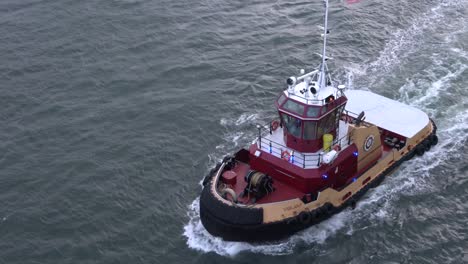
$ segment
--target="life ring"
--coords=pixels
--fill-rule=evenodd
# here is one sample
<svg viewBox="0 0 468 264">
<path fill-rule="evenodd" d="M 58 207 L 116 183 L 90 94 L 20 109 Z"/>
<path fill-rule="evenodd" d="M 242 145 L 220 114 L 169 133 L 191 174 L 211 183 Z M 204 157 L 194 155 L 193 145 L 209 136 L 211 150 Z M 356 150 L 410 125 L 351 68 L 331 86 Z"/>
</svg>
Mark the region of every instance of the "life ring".
<svg viewBox="0 0 468 264">
<path fill-rule="evenodd" d="M 291 156 L 289 152 L 287 150 L 283 150 L 285 151 L 282 151 L 281 155 L 282 159 L 287 160 L 285 161 L 289 161 Z"/>
<path fill-rule="evenodd" d="M 274 131 L 278 128 L 279 124 L 279 121 L 275 120 L 273 122 L 272 120 L 271 127 L 272 131 Z"/>
<path fill-rule="evenodd" d="M 334 145 L 333 147 L 333 151 L 334 150 L 337 152 L 339 152 L 341 149 L 340 145 Z"/>
</svg>

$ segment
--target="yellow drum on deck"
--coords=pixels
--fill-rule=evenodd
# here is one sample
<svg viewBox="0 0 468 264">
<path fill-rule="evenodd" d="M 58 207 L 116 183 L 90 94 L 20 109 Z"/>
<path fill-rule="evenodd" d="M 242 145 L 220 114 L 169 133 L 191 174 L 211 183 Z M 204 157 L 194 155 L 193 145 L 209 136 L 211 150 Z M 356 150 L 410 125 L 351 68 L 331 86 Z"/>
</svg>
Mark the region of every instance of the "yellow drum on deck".
<svg viewBox="0 0 468 264">
<path fill-rule="evenodd" d="M 324 134 L 323 137 L 323 147 L 324 151 L 330 151 L 332 143 L 333 143 L 333 135 L 331 134 Z"/>
</svg>

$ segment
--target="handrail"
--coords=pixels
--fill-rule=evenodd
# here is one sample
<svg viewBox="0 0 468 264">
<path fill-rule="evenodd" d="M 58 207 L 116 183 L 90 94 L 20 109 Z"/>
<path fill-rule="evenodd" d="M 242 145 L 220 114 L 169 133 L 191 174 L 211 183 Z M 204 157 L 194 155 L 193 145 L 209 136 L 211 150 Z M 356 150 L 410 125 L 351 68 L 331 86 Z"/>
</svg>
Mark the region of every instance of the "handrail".
<svg viewBox="0 0 468 264">
<path fill-rule="evenodd" d="M 266 137 L 266 135 L 273 133 L 271 123 L 267 123 L 266 125 L 257 125 L 257 129 L 259 129 L 259 138 L 257 139 L 257 143 L 260 149 L 280 158 L 282 158 L 282 151 L 292 149 L 284 145 Z M 320 166 L 321 159 L 324 151 L 316 153 L 308 153 L 294 152 L 290 153 L 291 155 L 290 162 L 296 165 L 300 166 L 304 168 L 314 168 Z M 343 137 L 334 139 L 331 145 L 338 145 L 342 148 L 350 144 L 350 140 L 349 135 L 344 135 Z"/>
<path fill-rule="evenodd" d="M 300 100 L 305 100 L 305 101 L 307 105 L 312 104 L 318 104 L 321 106 L 327 104 L 326 99 L 312 99 L 305 97 L 305 96 L 294 93 L 289 93 L 289 95 L 288 95 L 290 98 L 295 97 L 302 99 Z M 336 91 L 333 95 L 335 98 L 335 100 L 343 96 L 342 93 L 338 93 Z"/>
</svg>

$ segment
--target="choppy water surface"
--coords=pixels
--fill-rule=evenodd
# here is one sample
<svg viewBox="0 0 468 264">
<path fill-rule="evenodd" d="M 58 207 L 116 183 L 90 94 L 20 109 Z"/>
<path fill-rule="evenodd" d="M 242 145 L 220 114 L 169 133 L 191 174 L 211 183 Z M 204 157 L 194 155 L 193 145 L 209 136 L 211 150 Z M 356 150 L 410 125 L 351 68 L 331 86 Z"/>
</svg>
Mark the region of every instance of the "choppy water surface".
<svg viewBox="0 0 468 264">
<path fill-rule="evenodd" d="M 331 0 L 329 51 L 333 59 L 329 64 L 337 80 L 353 89 L 366 89 L 420 108 L 428 113 L 439 126 L 439 144 L 424 156 L 408 162 L 362 199 L 355 210 L 348 210 L 285 240 L 269 244 L 256 244 L 225 242 L 208 234 L 200 224 L 198 210 L 199 181 L 218 160 L 250 142 L 255 135 L 254 125 L 275 118 L 273 100 L 284 87 L 284 80 L 302 68 L 317 67 L 322 16 L 322 1 L 314 1 L 172 1 L 124 0 L 92 1 L 3 0 L 0 4 L 0 199 L 0 263 L 251 263 L 468 263 L 468 146 L 468 28 L 468 0 L 362 1 L 352 5 L 343 0 Z"/>
</svg>

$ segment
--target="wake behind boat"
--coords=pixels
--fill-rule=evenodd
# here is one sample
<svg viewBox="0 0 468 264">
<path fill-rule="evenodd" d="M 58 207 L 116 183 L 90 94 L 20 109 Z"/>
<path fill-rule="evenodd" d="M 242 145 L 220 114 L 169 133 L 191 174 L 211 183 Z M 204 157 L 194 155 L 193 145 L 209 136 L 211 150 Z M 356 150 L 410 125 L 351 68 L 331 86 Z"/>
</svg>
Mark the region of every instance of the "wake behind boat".
<svg viewBox="0 0 468 264">
<path fill-rule="evenodd" d="M 326 51 L 328 11 L 328 1 L 325 1 L 324 41 L 321 62 L 318 68 L 307 73 L 302 70 L 299 76 L 287 78 L 287 87 L 278 97 L 275 103 L 280 118 L 264 126 L 258 126 L 258 136 L 248 149 L 241 149 L 232 156 L 225 157 L 204 179 L 200 203 L 201 222 L 210 234 L 232 241 L 264 241 L 280 239 L 320 222 L 348 206 L 355 206 L 356 201 L 369 189 L 379 184 L 383 178 L 403 162 L 416 155 L 422 155 L 438 142 L 435 125 L 423 111 L 368 91 L 349 90 L 343 85 L 337 85 L 330 76 L 326 62 Z"/>
</svg>

